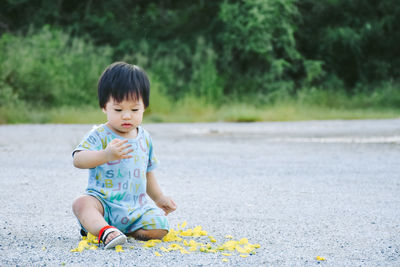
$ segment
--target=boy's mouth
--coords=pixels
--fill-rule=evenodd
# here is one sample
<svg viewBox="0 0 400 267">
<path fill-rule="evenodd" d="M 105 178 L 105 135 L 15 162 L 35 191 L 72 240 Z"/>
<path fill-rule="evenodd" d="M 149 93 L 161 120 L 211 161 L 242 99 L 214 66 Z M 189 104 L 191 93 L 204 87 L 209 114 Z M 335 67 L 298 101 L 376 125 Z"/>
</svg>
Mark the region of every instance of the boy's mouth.
<svg viewBox="0 0 400 267">
<path fill-rule="evenodd" d="M 132 126 L 132 124 L 127 123 L 123 123 L 122 126 L 124 128 L 131 128 Z"/>
</svg>

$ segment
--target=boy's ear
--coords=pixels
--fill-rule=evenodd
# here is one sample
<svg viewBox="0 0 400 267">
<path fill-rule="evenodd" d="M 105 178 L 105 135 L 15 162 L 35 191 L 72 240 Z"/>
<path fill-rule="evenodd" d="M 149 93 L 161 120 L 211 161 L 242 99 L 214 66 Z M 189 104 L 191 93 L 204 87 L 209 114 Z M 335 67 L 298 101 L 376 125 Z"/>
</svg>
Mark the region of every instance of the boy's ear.
<svg viewBox="0 0 400 267">
<path fill-rule="evenodd" d="M 106 113 L 106 108 L 102 108 L 103 113 L 107 114 Z"/>
</svg>

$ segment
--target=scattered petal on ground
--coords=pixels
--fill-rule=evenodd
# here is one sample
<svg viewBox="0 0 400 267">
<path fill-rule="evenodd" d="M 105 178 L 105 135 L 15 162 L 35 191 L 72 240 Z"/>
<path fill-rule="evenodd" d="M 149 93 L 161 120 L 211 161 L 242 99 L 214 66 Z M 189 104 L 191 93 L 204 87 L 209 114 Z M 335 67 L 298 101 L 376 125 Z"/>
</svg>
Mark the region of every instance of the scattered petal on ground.
<svg viewBox="0 0 400 267">
<path fill-rule="evenodd" d="M 169 252 L 171 250 L 169 250 L 164 247 L 159 248 L 164 252 Z"/>
<path fill-rule="evenodd" d="M 181 225 L 181 228 L 184 229 L 186 227 L 187 223 L 185 220 Z"/>
<path fill-rule="evenodd" d="M 324 257 L 318 256 L 317 255 L 316 260 L 321 261 L 325 261 L 326 259 Z"/>
<path fill-rule="evenodd" d="M 147 247 L 148 248 L 156 246 L 157 244 L 163 242 L 160 240 L 156 239 L 153 239 L 149 240 L 145 242 L 144 243 L 143 247 Z"/>
<path fill-rule="evenodd" d="M 217 244 L 217 240 L 213 236 L 208 234 L 201 226 L 197 226 L 192 229 L 190 228 L 185 229 L 187 225 L 186 220 L 182 224 L 178 225 L 177 230 L 171 228 L 167 235 L 162 240 L 154 239 L 146 241 L 139 241 L 144 248 L 156 248 L 163 252 L 167 253 L 173 251 L 180 251 L 181 254 L 189 254 L 193 252 L 214 253 L 219 253 L 224 256 L 231 256 L 234 254 L 244 258 L 255 254 L 255 249 L 260 248 L 260 244 L 251 244 L 247 238 L 242 238 L 239 240 L 234 240 L 232 235 L 226 235 L 224 238 L 231 239 L 222 244 Z M 79 243 L 77 248 L 71 249 L 71 252 L 81 252 L 86 249 L 93 250 L 98 248 L 98 241 L 97 237 L 89 233 L 87 237 L 82 237 L 82 239 Z M 115 252 L 124 252 L 122 245 L 115 246 Z M 156 251 L 153 253 L 158 257 L 163 255 Z M 318 256 L 316 260 L 326 260 L 323 258 Z M 200 241 L 207 242 L 205 238 L 209 239 L 209 243 L 197 242 Z M 163 243 L 169 243 L 169 245 L 159 246 Z M 227 257 L 221 260 L 227 262 Z M 129 247 L 132 249 L 135 247 L 131 246 Z"/>
<path fill-rule="evenodd" d="M 213 236 L 209 236 L 210 242 L 215 243 L 217 242 L 215 238 Z"/>
<path fill-rule="evenodd" d="M 124 252 L 122 245 L 118 245 L 115 247 L 115 251 L 118 252 Z"/>
</svg>

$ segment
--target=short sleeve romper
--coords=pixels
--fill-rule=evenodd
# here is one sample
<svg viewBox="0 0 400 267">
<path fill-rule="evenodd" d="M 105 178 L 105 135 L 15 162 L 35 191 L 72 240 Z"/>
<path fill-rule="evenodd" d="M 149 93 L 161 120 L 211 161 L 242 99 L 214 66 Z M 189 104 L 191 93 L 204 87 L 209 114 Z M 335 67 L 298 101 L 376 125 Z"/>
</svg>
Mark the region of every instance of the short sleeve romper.
<svg viewBox="0 0 400 267">
<path fill-rule="evenodd" d="M 148 201 L 148 197 L 146 193 L 146 173 L 156 168 L 158 164 L 158 161 L 153 150 L 152 140 L 148 132 L 139 125 L 137 138 L 132 139 L 128 139 L 128 143 L 132 145 L 133 152 L 131 152 L 132 158 L 119 160 L 105 163 L 89 170 L 89 176 L 86 194 L 90 195 L 98 199 L 104 207 L 104 217 L 108 224 L 116 227 L 124 233 L 131 233 L 141 228 L 146 229 L 162 229 L 169 230 L 169 226 L 168 221 L 163 211 Z M 84 150 L 102 150 L 106 148 L 107 144 L 116 138 L 122 140 L 127 139 L 116 134 L 107 125 L 103 124 L 93 128 L 84 138 L 80 144 L 75 148 L 74 152 Z"/>
</svg>

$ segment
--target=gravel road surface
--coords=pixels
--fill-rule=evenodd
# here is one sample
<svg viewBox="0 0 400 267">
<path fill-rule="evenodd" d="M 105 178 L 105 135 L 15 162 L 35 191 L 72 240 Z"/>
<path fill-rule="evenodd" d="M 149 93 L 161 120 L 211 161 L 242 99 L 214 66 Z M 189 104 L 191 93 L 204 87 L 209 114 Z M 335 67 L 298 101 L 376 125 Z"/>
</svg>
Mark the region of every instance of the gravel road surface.
<svg viewBox="0 0 400 267">
<path fill-rule="evenodd" d="M 0 266 L 234 266 L 400 266 L 400 119 L 387 120 L 241 123 L 150 124 L 143 125 L 152 135 L 156 152 L 162 164 L 155 172 L 165 193 L 173 197 L 179 209 L 168 216 L 172 227 L 186 220 L 191 228 L 199 224 L 220 242 L 225 242 L 228 234 L 238 239 L 245 237 L 252 243 L 261 244 L 256 254 L 245 258 L 234 255 L 226 257 L 218 253 L 194 253 L 183 255 L 177 250 L 156 258 L 154 248 L 146 249 L 138 241 L 130 239 L 124 253 L 101 249 L 73 253 L 69 251 L 80 242 L 79 228 L 71 210 L 71 202 L 85 190 L 88 172 L 72 167 L 71 152 L 92 125 L 1 125 L 0 131 Z M 327 261 L 317 261 L 316 256 L 323 256 Z"/>
</svg>

